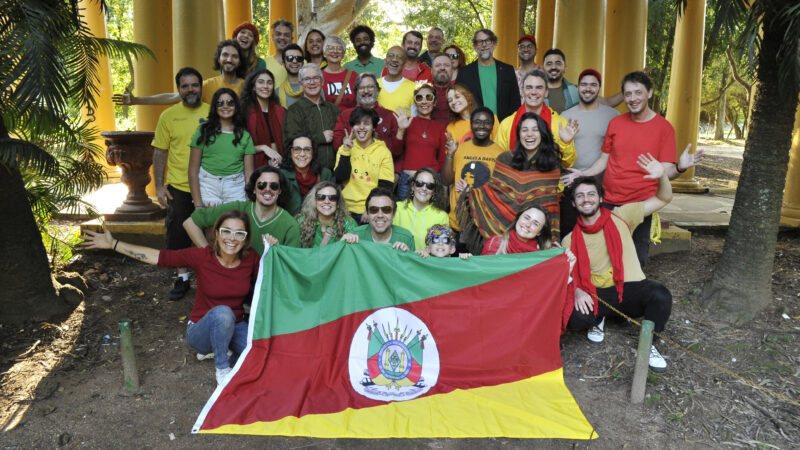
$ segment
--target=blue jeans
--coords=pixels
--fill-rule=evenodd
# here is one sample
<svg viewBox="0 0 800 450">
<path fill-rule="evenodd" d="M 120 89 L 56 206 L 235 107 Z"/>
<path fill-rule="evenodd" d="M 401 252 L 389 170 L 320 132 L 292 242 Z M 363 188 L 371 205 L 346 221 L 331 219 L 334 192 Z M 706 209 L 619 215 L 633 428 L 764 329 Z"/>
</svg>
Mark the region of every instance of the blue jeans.
<svg viewBox="0 0 800 450">
<path fill-rule="evenodd" d="M 220 305 L 210 309 L 201 320 L 188 326 L 186 337 L 187 343 L 196 351 L 200 353 L 214 353 L 215 367 L 219 369 L 231 367 L 236 361 L 247 345 L 247 335 L 248 327 L 246 322 L 236 322 L 234 313 L 229 306 Z M 230 358 L 227 353 L 229 348 L 233 353 Z"/>
<path fill-rule="evenodd" d="M 404 172 L 400 173 L 399 179 L 397 185 L 397 202 L 404 200 L 409 194 L 409 185 L 408 187 L 409 180 L 413 177 Z"/>
</svg>

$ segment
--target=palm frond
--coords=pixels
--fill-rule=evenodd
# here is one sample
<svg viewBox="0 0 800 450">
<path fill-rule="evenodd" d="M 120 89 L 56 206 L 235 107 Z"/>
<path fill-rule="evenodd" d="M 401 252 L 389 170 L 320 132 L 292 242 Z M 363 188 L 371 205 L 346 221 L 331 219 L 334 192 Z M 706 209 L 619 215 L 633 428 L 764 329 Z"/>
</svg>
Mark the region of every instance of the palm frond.
<svg viewBox="0 0 800 450">
<path fill-rule="evenodd" d="M 46 175 L 51 175 L 56 173 L 59 165 L 56 159 L 48 152 L 34 143 L 18 139 L 7 137 L 6 138 L 0 137 L 0 164 L 5 168 L 16 167 L 21 170 L 29 170 Z"/>
</svg>

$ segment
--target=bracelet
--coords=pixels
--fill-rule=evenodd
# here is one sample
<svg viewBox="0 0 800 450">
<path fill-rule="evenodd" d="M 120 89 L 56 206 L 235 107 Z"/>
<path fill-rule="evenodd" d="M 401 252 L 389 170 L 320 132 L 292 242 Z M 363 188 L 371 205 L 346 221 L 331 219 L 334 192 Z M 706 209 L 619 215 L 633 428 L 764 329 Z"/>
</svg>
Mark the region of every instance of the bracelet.
<svg viewBox="0 0 800 450">
<path fill-rule="evenodd" d="M 677 173 L 681 174 L 686 172 L 687 169 L 688 171 L 688 167 L 682 170 L 679 167 L 679 163 L 676 163 L 676 166 L 675 166 Z"/>
<path fill-rule="evenodd" d="M 117 246 L 119 242 L 119 239 L 117 239 L 112 249 L 112 251 L 116 251 Z"/>
<path fill-rule="evenodd" d="M 454 155 L 452 155 L 448 153 L 447 155 L 446 153 L 446 159 L 448 159 L 452 160 L 454 157 Z"/>
</svg>

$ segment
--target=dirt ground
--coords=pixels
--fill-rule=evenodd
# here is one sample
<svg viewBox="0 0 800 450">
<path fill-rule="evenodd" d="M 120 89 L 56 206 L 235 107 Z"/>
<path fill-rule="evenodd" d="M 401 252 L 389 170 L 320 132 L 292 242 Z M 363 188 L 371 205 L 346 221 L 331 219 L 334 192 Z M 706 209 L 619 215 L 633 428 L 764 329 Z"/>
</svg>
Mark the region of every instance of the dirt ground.
<svg viewBox="0 0 800 450">
<path fill-rule="evenodd" d="M 344 440 L 274 437 L 190 435 L 191 426 L 216 385 L 212 361 L 198 361 L 183 340 L 194 288 L 183 301 L 167 301 L 172 272 L 106 252 L 83 253 L 65 269 L 82 274 L 90 283 L 86 300 L 62 323 L 32 323 L 13 328 L 0 323 L 0 448 L 217 448 L 221 447 L 310 448 L 714 448 L 727 447 L 800 448 L 800 408 L 727 375 L 681 349 L 662 343 L 659 347 L 669 360 L 668 372 L 649 375 L 645 403 L 634 406 L 628 401 L 638 328 L 621 320 L 608 323 L 605 343 L 591 346 L 583 333 L 569 332 L 561 339 L 565 381 L 600 438 L 593 441 L 486 439 Z M 693 230 L 692 251 L 654 256 L 645 269 L 647 277 L 664 283 L 672 292 L 675 304 L 665 337 L 760 386 L 800 402 L 800 230 L 785 230 L 779 235 L 773 280 L 774 302 L 753 321 L 737 327 L 721 323 L 699 303 L 700 289 L 721 254 L 725 232 Z M 134 320 L 133 335 L 141 388 L 135 396 L 124 394 L 117 323 L 126 317 Z M 696 175 L 714 188 L 731 188 L 739 169 L 736 157 L 730 157 L 722 147 L 713 150 Z"/>
</svg>

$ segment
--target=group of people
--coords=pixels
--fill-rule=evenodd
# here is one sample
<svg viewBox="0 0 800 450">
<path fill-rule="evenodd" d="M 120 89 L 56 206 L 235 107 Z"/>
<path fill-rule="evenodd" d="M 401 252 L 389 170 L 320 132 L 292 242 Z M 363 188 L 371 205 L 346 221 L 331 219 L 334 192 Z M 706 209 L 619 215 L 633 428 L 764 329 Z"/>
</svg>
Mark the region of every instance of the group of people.
<svg viewBox="0 0 800 450">
<path fill-rule="evenodd" d="M 467 65 L 463 51 L 455 44 L 445 45 L 444 32 L 435 27 L 428 31 L 424 53 L 422 32 L 410 31 L 381 58 L 371 55 L 376 35 L 366 24 L 353 27 L 348 35 L 358 57 L 343 64 L 346 42 L 311 29 L 302 47 L 292 41 L 293 24 L 280 19 L 271 26 L 276 55 L 263 59 L 255 53 L 260 34 L 254 25 L 245 22 L 215 48 L 213 68 L 221 74 L 205 81 L 197 69 L 185 66 L 174 76 L 178 92 L 142 97 L 116 95 L 115 101 L 126 104 L 175 104 L 162 113 L 152 142 L 157 200 L 166 207 L 166 250 L 158 251 L 120 242 L 108 233 L 87 233 L 87 248 L 108 248 L 140 260 L 179 270 L 169 298 L 182 299 L 189 287 L 189 268 L 197 275 L 197 290 L 186 339 L 199 354 L 214 353 L 218 382 L 223 383 L 246 341 L 244 306 L 256 277 L 258 261 L 266 246 L 317 247 L 340 241 L 352 244 L 369 241 L 430 257 L 512 254 L 564 246 L 570 264 L 574 302 L 567 326 L 587 330 L 590 342 L 603 342 L 605 318 L 614 313 L 597 299 L 617 305 L 622 312 L 655 321 L 655 332 L 663 331 L 671 311 L 672 296 L 663 285 L 646 279 L 642 270 L 649 250 L 652 214 L 672 200 L 670 181 L 703 158 L 686 150 L 678 160 L 673 126 L 648 107 L 653 85 L 645 72 L 632 72 L 623 78 L 619 95 L 600 98 L 601 73 L 585 67 L 574 85 L 565 79 L 566 57 L 560 49 L 548 49 L 541 67 L 534 62 L 537 51 L 535 37 L 525 34 L 518 39 L 518 68 L 493 58 L 498 36 L 484 28 L 472 35 L 477 60 Z M 651 349 L 650 368 L 664 371 L 667 363 L 654 345 Z M 613 107 L 624 101 L 629 112 L 621 115 Z"/>
</svg>

